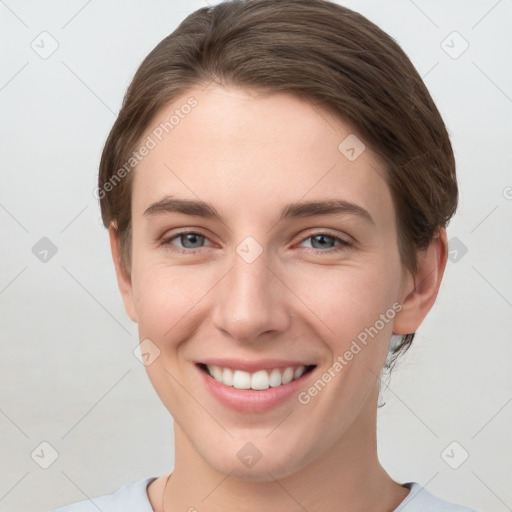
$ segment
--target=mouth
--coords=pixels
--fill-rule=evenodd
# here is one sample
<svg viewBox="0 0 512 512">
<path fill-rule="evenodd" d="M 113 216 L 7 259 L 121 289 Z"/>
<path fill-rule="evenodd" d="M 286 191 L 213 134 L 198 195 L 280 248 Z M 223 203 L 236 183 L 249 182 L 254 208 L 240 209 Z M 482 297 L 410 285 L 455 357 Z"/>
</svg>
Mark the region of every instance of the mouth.
<svg viewBox="0 0 512 512">
<path fill-rule="evenodd" d="M 316 368 L 316 365 L 298 365 L 261 369 L 251 372 L 240 369 L 219 366 L 211 364 L 197 363 L 198 368 L 218 383 L 224 386 L 242 390 L 264 391 L 270 388 L 279 388 L 304 377 Z"/>
</svg>

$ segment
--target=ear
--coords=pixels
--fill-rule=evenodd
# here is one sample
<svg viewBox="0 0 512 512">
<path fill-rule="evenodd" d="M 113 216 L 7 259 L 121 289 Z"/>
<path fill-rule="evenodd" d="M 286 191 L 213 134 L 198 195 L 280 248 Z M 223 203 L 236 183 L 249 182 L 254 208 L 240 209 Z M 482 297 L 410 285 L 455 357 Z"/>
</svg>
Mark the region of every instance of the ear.
<svg viewBox="0 0 512 512">
<path fill-rule="evenodd" d="M 395 317 L 393 325 L 393 333 L 401 335 L 415 332 L 418 328 L 432 307 L 436 299 L 447 262 L 448 250 L 447 236 L 445 229 L 439 229 L 427 248 L 418 252 L 418 260 L 417 271 L 413 274 L 409 273 L 404 280 L 401 303 L 402 309 Z"/>
<path fill-rule="evenodd" d="M 111 250 L 117 278 L 118 286 L 122 296 L 126 312 L 133 321 L 137 323 L 137 317 L 134 303 L 132 282 L 130 272 L 123 267 L 121 259 L 121 255 L 120 240 L 118 231 L 114 224 L 109 225 L 109 233 Z"/>
</svg>

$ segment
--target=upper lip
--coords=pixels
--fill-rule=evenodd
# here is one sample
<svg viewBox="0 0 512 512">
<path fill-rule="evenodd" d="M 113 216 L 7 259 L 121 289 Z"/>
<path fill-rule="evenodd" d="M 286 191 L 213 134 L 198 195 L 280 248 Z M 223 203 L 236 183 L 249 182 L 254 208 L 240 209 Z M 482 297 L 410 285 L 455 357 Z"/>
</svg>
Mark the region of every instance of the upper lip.
<svg viewBox="0 0 512 512">
<path fill-rule="evenodd" d="M 198 364 L 204 364 L 210 366 L 218 366 L 224 368 L 229 368 L 235 370 L 242 370 L 251 373 L 261 370 L 268 370 L 276 368 L 284 368 L 291 367 L 295 368 L 301 366 L 311 366 L 315 364 L 310 362 L 302 361 L 279 359 L 262 359 L 253 361 L 240 359 L 214 358 L 209 358 L 198 362 Z"/>
</svg>

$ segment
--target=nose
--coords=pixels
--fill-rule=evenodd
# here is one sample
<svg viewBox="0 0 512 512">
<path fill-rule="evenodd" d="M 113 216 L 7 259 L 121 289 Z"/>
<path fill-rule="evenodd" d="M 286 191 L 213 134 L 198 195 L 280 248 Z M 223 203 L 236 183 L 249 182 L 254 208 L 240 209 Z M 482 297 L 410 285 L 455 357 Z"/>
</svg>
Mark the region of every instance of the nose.
<svg viewBox="0 0 512 512">
<path fill-rule="evenodd" d="M 288 328 L 291 314 L 287 304 L 287 289 L 274 270 L 269 267 L 266 252 L 262 252 L 252 263 L 247 261 L 237 253 L 234 254 L 232 268 L 216 288 L 213 322 L 216 327 L 231 336 L 234 340 L 242 342 L 254 342 L 274 336 Z"/>
</svg>

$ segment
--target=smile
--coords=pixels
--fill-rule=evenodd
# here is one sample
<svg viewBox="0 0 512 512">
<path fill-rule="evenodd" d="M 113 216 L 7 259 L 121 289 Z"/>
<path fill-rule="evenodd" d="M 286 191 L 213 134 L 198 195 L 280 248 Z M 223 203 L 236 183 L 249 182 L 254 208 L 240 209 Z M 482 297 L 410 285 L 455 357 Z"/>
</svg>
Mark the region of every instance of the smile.
<svg viewBox="0 0 512 512">
<path fill-rule="evenodd" d="M 201 369 L 209 374 L 216 381 L 226 386 L 242 390 L 265 390 L 271 387 L 274 388 L 287 384 L 298 379 L 303 375 L 313 369 L 314 365 L 307 366 L 303 365 L 292 367 L 278 368 L 259 370 L 251 373 L 243 370 L 237 369 L 226 368 L 214 365 L 200 364 Z"/>
</svg>

